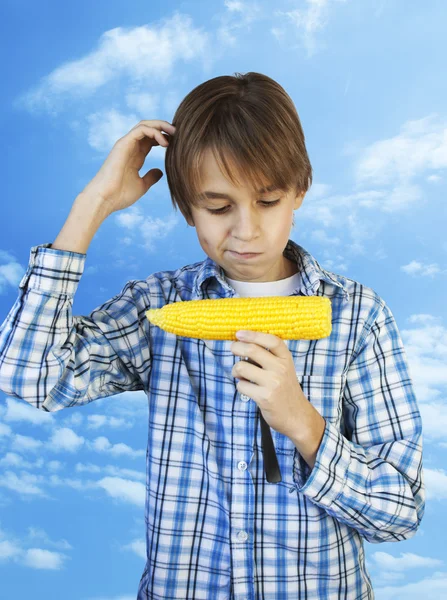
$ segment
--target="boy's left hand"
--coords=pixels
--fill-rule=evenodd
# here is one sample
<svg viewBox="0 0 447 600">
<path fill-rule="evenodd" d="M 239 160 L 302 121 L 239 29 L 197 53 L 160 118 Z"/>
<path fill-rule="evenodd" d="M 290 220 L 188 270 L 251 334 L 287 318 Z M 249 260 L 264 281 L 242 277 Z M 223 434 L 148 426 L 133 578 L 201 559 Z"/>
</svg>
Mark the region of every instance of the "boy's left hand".
<svg viewBox="0 0 447 600">
<path fill-rule="evenodd" d="M 232 370 L 232 375 L 240 380 L 236 386 L 237 390 L 253 399 L 258 405 L 266 422 L 271 427 L 294 441 L 305 438 L 315 421 L 315 409 L 304 394 L 297 378 L 293 358 L 289 350 L 282 339 L 274 335 L 250 330 L 248 340 L 232 342 L 231 350 L 233 354 L 248 358 L 258 364 L 254 365 L 244 360 L 237 361 Z"/>
</svg>

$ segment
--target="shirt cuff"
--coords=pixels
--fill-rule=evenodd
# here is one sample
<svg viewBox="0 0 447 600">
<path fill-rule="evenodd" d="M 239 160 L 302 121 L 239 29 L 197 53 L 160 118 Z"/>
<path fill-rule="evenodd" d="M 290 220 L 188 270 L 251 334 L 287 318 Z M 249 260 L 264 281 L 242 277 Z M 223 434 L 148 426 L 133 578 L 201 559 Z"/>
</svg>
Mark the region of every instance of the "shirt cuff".
<svg viewBox="0 0 447 600">
<path fill-rule="evenodd" d="M 297 448 L 294 452 L 293 479 L 299 491 L 304 494 L 321 507 L 329 507 L 343 490 L 351 458 L 350 442 L 342 434 L 338 428 L 327 420 L 324 434 L 317 452 L 315 464 L 312 470 L 302 457 Z"/>
<path fill-rule="evenodd" d="M 31 247 L 28 269 L 19 284 L 19 288 L 25 289 L 28 288 L 56 295 L 64 294 L 74 296 L 84 270 L 86 254 L 63 250 L 50 248 L 51 242 Z"/>
</svg>

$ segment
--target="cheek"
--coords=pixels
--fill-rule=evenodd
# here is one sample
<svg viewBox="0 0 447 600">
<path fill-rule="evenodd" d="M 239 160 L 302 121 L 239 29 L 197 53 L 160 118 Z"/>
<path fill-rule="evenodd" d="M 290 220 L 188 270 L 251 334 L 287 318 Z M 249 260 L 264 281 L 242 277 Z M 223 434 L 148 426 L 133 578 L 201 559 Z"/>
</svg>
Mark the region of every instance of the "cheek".
<svg viewBox="0 0 447 600">
<path fill-rule="evenodd" d="M 205 235 L 203 230 L 200 234 L 198 231 L 198 236 L 199 242 L 201 246 L 205 253 L 209 255 L 214 253 L 214 249 L 216 245 L 216 239 L 208 229 Z"/>
<path fill-rule="evenodd" d="M 215 226 L 212 222 L 207 222 L 205 225 L 205 222 L 198 233 L 200 239 L 202 243 L 208 247 L 215 247 L 219 245 L 219 241 L 222 237 L 222 233 L 219 228 Z"/>
</svg>

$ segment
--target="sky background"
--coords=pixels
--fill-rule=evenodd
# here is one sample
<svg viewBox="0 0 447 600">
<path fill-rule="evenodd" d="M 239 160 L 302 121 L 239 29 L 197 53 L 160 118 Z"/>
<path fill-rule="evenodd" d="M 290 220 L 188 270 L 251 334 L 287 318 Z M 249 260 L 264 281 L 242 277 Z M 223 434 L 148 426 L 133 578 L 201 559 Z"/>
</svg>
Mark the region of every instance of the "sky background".
<svg viewBox="0 0 447 600">
<path fill-rule="evenodd" d="M 315 180 L 298 211 L 290 237 L 311 253 L 324 268 L 372 287 L 391 308 L 402 336 L 423 421 L 426 512 L 420 528 L 412 539 L 397 543 L 364 544 L 376 600 L 442 599 L 447 597 L 447 552 L 443 534 L 447 529 L 447 396 L 447 243 L 446 239 L 447 81 L 445 74 L 447 4 L 440 0 L 431 2 L 328 0 L 236 0 L 123 2 L 101 0 L 70 3 L 3 0 L 1 6 L 1 151 L 0 324 L 18 297 L 18 285 L 28 266 L 31 246 L 54 242 L 77 196 L 95 175 L 115 143 L 142 119 L 171 120 L 185 94 L 214 76 L 259 71 L 278 81 L 294 100 L 304 131 Z M 0 599 L 134 600 L 145 562 L 144 520 L 147 396 L 139 390 L 48 415 L 0 392 Z M 173 208 L 165 176 L 134 205 L 107 218 L 88 248 L 85 269 L 73 302 L 73 315 L 86 315 L 119 292 L 130 279 L 144 279 L 156 271 L 174 269 L 206 258 L 195 232 Z M 165 148 L 154 147 L 139 174 L 156 167 L 164 169 Z"/>
</svg>

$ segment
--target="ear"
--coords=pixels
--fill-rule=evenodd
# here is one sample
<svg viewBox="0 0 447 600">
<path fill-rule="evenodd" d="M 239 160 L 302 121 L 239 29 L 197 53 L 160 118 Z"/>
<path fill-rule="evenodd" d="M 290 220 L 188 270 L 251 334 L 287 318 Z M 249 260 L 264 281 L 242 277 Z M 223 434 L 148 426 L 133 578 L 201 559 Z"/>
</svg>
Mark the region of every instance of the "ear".
<svg viewBox="0 0 447 600">
<path fill-rule="evenodd" d="M 306 192 L 302 192 L 298 194 L 295 199 L 294 210 L 299 208 L 301 205 L 305 196 Z"/>
<path fill-rule="evenodd" d="M 195 226 L 192 216 L 190 217 L 185 217 L 186 220 L 188 225 L 192 227 L 196 227 Z"/>
</svg>

